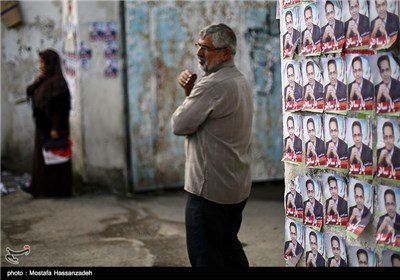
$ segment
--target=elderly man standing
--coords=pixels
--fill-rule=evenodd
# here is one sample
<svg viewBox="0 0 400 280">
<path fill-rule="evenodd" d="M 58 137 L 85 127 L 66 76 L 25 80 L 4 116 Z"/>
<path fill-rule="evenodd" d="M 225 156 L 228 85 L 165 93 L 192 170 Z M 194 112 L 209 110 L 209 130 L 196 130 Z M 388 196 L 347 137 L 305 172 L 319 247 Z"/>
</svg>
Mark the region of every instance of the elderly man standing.
<svg viewBox="0 0 400 280">
<path fill-rule="evenodd" d="M 174 134 L 186 136 L 185 149 L 186 154 L 185 173 L 185 184 L 184 188 L 188 193 L 185 218 L 188 255 L 192 266 L 215 266 L 244 267 L 249 265 L 245 252 L 237 236 L 242 223 L 242 212 L 245 206 L 251 190 L 251 177 L 250 170 L 251 154 L 250 145 L 253 114 L 253 100 L 251 87 L 245 76 L 235 67 L 234 56 L 236 52 L 236 37 L 234 31 L 223 23 L 215 25 L 210 25 L 201 30 L 197 44 L 197 56 L 200 67 L 206 74 L 195 85 L 196 75 L 188 70 L 182 71 L 177 82 L 185 89 L 186 98 L 173 114 L 171 122 Z"/>
</svg>

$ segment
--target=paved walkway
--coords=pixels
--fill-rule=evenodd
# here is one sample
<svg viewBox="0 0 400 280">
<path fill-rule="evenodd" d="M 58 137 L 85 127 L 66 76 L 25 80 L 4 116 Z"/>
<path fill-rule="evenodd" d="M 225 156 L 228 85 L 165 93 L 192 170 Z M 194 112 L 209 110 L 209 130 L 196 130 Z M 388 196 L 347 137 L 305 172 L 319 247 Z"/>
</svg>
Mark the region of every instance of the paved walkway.
<svg viewBox="0 0 400 280">
<path fill-rule="evenodd" d="M 185 192 L 180 190 L 168 191 L 160 191 L 136 195 L 130 198 L 106 194 L 95 194 L 75 196 L 67 199 L 42 198 L 34 199 L 28 194 L 19 190 L 16 185 L 16 191 L 1 196 L 1 266 L 16 267 L 46 266 L 45 267 L 67 266 L 146 267 L 189 267 L 186 250 L 184 220 Z M 251 266 L 261 267 L 268 266 L 284 266 L 284 261 L 282 257 L 284 233 L 283 182 L 255 184 L 244 213 L 243 222 L 239 237 L 242 242 Z M 22 250 L 25 244 L 30 246 L 30 254 L 17 257 L 19 264 L 11 264 L 5 257 L 7 248 L 14 250 Z M 11 182 L 3 182 L 9 187 Z"/>
</svg>

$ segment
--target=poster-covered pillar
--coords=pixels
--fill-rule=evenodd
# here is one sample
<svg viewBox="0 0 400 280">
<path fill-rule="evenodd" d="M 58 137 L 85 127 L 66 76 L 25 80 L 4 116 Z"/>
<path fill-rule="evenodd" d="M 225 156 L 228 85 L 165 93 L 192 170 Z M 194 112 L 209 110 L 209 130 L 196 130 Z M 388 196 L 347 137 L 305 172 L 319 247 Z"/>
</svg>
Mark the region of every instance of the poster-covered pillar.
<svg viewBox="0 0 400 280">
<path fill-rule="evenodd" d="M 62 34 L 63 38 L 62 55 L 62 62 L 64 69 L 64 74 L 70 90 L 71 98 L 71 113 L 70 117 L 71 127 L 71 133 L 73 144 L 73 165 L 74 171 L 84 177 L 84 156 L 83 126 L 82 128 L 83 121 L 83 117 L 81 104 L 80 85 L 80 76 L 77 43 L 77 33 L 78 19 L 77 0 L 63 0 L 62 15 Z"/>
<path fill-rule="evenodd" d="M 283 131 L 283 143 L 282 159 L 285 163 L 285 189 L 284 193 L 285 229 L 283 257 L 287 266 L 372 266 L 397 266 L 400 262 L 400 103 L 400 66 L 398 56 L 399 2 L 394 0 L 358 1 L 318 1 L 280 0 L 280 11 L 276 17 L 280 18 Z"/>
</svg>

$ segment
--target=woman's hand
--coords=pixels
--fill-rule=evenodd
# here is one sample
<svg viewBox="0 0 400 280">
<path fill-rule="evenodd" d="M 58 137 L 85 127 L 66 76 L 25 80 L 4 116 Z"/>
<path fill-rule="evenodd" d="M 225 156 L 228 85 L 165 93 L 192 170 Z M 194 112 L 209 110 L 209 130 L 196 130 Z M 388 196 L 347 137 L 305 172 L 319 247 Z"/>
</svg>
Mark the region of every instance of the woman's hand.
<svg viewBox="0 0 400 280">
<path fill-rule="evenodd" d="M 54 130 L 51 130 L 50 134 L 51 138 L 55 139 L 59 138 L 59 134 L 58 134 L 57 130 L 53 129 Z"/>
</svg>

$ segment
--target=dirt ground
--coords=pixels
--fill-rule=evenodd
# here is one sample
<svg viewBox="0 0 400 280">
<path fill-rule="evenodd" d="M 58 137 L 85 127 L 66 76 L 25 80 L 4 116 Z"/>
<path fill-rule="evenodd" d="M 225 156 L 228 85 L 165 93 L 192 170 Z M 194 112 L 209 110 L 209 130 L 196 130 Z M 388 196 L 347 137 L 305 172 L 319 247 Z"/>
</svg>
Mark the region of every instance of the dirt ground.
<svg viewBox="0 0 400 280">
<path fill-rule="evenodd" d="M 182 190 L 159 191 L 135 195 L 131 198 L 102 193 L 80 195 L 65 199 L 43 198 L 35 199 L 17 187 L 15 191 L 1 196 L 1 267 L 77 267 L 190 267 L 186 251 L 184 219 L 184 210 L 187 194 Z M 255 183 L 243 215 L 243 221 L 239 237 L 243 244 L 251 266 L 256 267 L 280 267 L 285 265 L 282 255 L 284 240 L 283 182 Z M 23 249 L 26 244 L 30 249 L 29 255 L 18 256 L 18 264 L 12 264 L 6 258 L 7 252 L 6 248 L 17 251 Z M 9 187 L 13 183 L 2 181 Z"/>
</svg>

